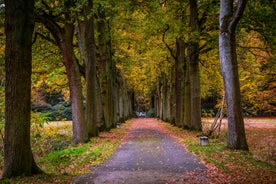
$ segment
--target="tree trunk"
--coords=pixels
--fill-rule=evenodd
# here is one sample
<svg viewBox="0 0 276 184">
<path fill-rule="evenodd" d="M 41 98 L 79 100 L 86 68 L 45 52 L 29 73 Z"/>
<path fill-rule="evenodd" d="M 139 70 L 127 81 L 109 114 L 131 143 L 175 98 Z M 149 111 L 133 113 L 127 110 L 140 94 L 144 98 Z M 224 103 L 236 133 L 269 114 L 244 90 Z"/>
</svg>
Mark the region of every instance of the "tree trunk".
<svg viewBox="0 0 276 184">
<path fill-rule="evenodd" d="M 183 88 L 184 92 L 183 99 L 184 97 L 183 108 L 183 113 L 182 117 L 183 121 L 182 126 L 184 129 L 191 129 L 191 87 L 190 72 L 190 67 L 189 63 L 188 63 L 185 58 L 184 64 L 185 63 L 183 68 L 184 72 L 183 73 L 184 78 L 183 83 L 182 81 L 184 87 Z"/>
<path fill-rule="evenodd" d="M 64 6 L 65 8 L 64 12 L 66 21 L 61 28 L 60 23 L 56 22 L 55 17 L 48 15 L 45 11 L 41 11 L 37 10 L 35 16 L 37 22 L 44 24 L 49 31 L 52 35 L 55 40 L 55 44 L 58 46 L 61 51 L 62 55 L 63 63 L 65 65 L 67 76 L 69 83 L 70 97 L 72 109 L 73 133 L 73 142 L 76 143 L 86 142 L 88 139 L 85 120 L 84 113 L 84 109 L 82 91 L 82 86 L 80 72 L 78 63 L 74 53 L 73 46 L 74 24 L 69 22 L 71 18 L 69 14 L 70 10 L 75 3 L 71 1 L 64 1 Z"/>
<path fill-rule="evenodd" d="M 241 106 L 241 100 L 239 79 L 238 66 L 236 52 L 236 43 L 235 32 L 236 26 L 242 16 L 246 4 L 246 0 L 239 0 L 237 8 L 234 12 L 234 4 L 233 0 L 221 0 L 220 9 L 220 24 L 219 45 L 221 68 L 224 85 L 227 106 L 228 126 L 228 142 L 227 146 L 231 149 L 237 149 L 248 150 L 248 147 L 245 134 L 244 124 Z"/>
<path fill-rule="evenodd" d="M 175 64 L 175 105 L 176 103 L 175 112 L 175 123 L 177 127 L 182 127 L 183 121 L 183 97 L 183 90 L 184 86 L 183 85 L 183 81 L 185 77 L 183 72 L 183 68 L 185 59 L 185 46 L 184 42 L 182 38 L 176 40 L 176 48 L 177 48 Z"/>
<path fill-rule="evenodd" d="M 5 1 L 5 29 L 6 37 L 5 60 L 6 79 L 5 90 L 5 120 L 4 155 L 4 164 L 2 178 L 8 178 L 23 175 L 30 175 L 42 172 L 35 163 L 31 149 L 30 136 L 30 123 L 31 101 L 31 89 L 32 49 L 32 37 L 34 26 L 34 0 L 19 0 L 11 0 L 9 1 Z"/>
<path fill-rule="evenodd" d="M 162 100 L 163 106 L 162 104 L 163 109 L 163 113 L 162 111 L 163 116 L 162 119 L 167 122 L 170 122 L 171 119 L 170 118 L 171 113 L 170 112 L 171 108 L 170 110 L 170 96 L 171 98 L 170 89 L 170 79 L 164 74 L 162 75 L 161 73 L 162 77 L 163 84 L 162 91 Z"/>
<path fill-rule="evenodd" d="M 190 87 L 191 93 L 190 91 L 191 113 L 191 117 L 190 128 L 195 130 L 199 130 L 199 132 L 202 128 L 201 121 L 201 107 L 200 88 L 200 84 L 199 63 L 199 37 L 199 27 L 198 14 L 197 1 L 193 0 L 190 0 L 190 19 L 191 35 L 190 42 L 188 46 L 188 57 L 189 73 Z"/>
<path fill-rule="evenodd" d="M 78 65 L 74 54 L 73 49 L 72 41 L 74 32 L 74 28 L 73 24 L 66 24 L 64 30 L 65 30 L 64 35 L 64 42 L 61 43 L 61 50 L 66 71 L 69 82 L 70 95 L 72 110 L 73 132 L 73 142 L 76 144 L 83 142 L 86 142 L 88 139 L 86 126 L 85 122 L 84 111 L 83 101 L 82 90 L 81 78 Z"/>
<path fill-rule="evenodd" d="M 117 80 L 115 80 L 114 85 L 113 95 L 114 97 L 114 122 L 116 122 L 116 124 L 119 120 L 118 116 L 119 112 L 119 89 Z"/>
<path fill-rule="evenodd" d="M 170 123 L 174 125 L 175 125 L 175 66 L 174 64 L 170 70 Z"/>
<path fill-rule="evenodd" d="M 168 89 L 169 85 L 168 86 L 169 81 L 165 79 L 164 78 L 165 82 L 164 80 L 163 95 L 164 93 L 163 97 L 164 95 L 163 100 L 163 117 L 164 121 L 169 122 L 170 120 L 170 110 L 169 106 L 170 108 L 169 104 L 170 100 L 169 87 Z"/>
<path fill-rule="evenodd" d="M 94 18 L 90 15 L 92 14 L 93 2 L 92 0 L 88 0 L 86 4 L 83 6 L 82 11 L 83 20 L 79 20 L 79 27 L 80 39 L 82 39 L 83 47 L 84 51 L 83 53 L 83 57 L 85 64 L 86 74 L 85 72 L 86 84 L 86 114 L 85 112 L 86 117 L 85 122 L 86 120 L 86 126 L 88 133 L 88 137 L 98 136 L 98 131 L 96 123 L 97 123 L 96 97 L 97 93 L 96 90 L 97 90 L 96 67 L 96 50 L 94 34 Z"/>
<path fill-rule="evenodd" d="M 102 98 L 101 94 L 100 83 L 99 78 L 97 73 L 96 81 L 97 79 L 96 94 L 96 103 L 95 101 L 96 105 L 96 123 L 98 130 L 98 131 L 105 130 L 105 124 L 103 108 L 102 103 Z"/>
<path fill-rule="evenodd" d="M 113 79 L 112 72 L 112 61 L 110 51 L 111 44 L 109 44 L 110 40 L 106 33 L 108 31 L 109 33 L 109 28 L 106 23 L 105 11 L 103 6 L 99 5 L 98 8 L 98 15 L 99 19 L 97 23 L 98 32 L 99 34 L 98 39 L 99 47 L 98 45 L 99 51 L 99 56 L 98 60 L 99 72 L 100 84 L 103 110 L 105 123 L 105 129 L 109 131 L 114 124 L 114 114 L 113 116 L 114 108 L 112 90 L 112 77 Z"/>
</svg>

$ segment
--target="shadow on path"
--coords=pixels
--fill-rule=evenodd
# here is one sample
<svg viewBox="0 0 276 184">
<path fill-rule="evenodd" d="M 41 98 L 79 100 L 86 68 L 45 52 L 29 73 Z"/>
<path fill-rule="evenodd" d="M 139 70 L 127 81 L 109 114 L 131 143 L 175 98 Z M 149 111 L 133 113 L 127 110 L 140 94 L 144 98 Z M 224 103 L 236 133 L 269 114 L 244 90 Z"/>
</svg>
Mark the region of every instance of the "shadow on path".
<svg viewBox="0 0 276 184">
<path fill-rule="evenodd" d="M 206 183 L 206 179 L 205 172 L 207 169 L 195 156 L 189 153 L 175 140 L 162 131 L 158 125 L 157 120 L 144 118 L 142 119 L 136 119 L 132 121 L 131 120 L 132 126 L 128 132 L 125 140 L 114 153 L 109 160 L 108 160 L 103 164 L 95 168 L 93 168 L 91 174 L 76 177 L 72 181 L 72 183 L 79 184 L 83 183 L 94 184 L 119 184 L 123 183 L 130 184 L 154 184 L 177 183 Z"/>
</svg>

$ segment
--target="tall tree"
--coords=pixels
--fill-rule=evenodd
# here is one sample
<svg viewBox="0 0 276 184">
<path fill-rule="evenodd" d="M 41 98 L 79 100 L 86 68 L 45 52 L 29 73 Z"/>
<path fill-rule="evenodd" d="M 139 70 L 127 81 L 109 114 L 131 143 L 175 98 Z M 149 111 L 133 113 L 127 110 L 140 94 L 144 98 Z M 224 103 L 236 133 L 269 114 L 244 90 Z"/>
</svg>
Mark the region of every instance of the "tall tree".
<svg viewBox="0 0 276 184">
<path fill-rule="evenodd" d="M 248 150 L 245 132 L 244 123 L 241 106 L 241 100 L 239 79 L 237 58 L 236 51 L 236 34 L 235 36 L 236 27 L 242 16 L 246 5 L 246 0 L 239 0 L 236 6 L 236 1 L 230 0 L 220 0 L 220 22 L 219 45 L 221 68 L 223 79 L 226 98 L 227 107 L 228 125 L 228 148 L 237 149 Z"/>
<path fill-rule="evenodd" d="M 43 1 L 37 4 L 35 15 L 36 21 L 43 24 L 49 31 L 52 35 L 53 39 L 46 37 L 46 38 L 59 47 L 66 70 L 67 77 L 68 77 L 70 93 L 70 98 L 72 106 L 73 133 L 73 143 L 79 143 L 87 141 L 88 136 L 85 121 L 83 101 L 82 86 L 81 80 L 80 67 L 77 59 L 74 52 L 73 42 L 74 32 L 74 25 L 76 17 L 72 10 L 75 6 L 75 1 L 70 0 L 59 3 L 56 4 L 64 7 L 62 12 L 59 16 L 55 16 L 52 9 L 57 8 L 60 10 L 59 7 L 51 7 Z"/>
<path fill-rule="evenodd" d="M 113 79 L 115 76 L 114 64 L 113 63 L 111 53 L 111 40 L 109 22 L 106 17 L 106 12 L 105 7 L 101 4 L 99 2 L 97 9 L 97 30 L 99 34 L 98 35 L 98 69 L 100 84 L 102 100 L 102 104 L 103 112 L 104 116 L 105 126 L 104 128 L 108 130 L 113 126 L 114 126 L 114 107 L 113 88 L 114 82 L 113 84 Z"/>
<path fill-rule="evenodd" d="M 4 162 L 3 177 L 12 177 L 22 175 L 30 175 L 39 173 L 41 171 L 35 163 L 31 149 L 30 138 L 30 128 L 31 94 L 31 88 L 32 50 L 31 52 L 32 44 L 32 37 L 34 26 L 34 0 L 5 0 L 5 30 L 6 38 L 5 61 L 6 76 L 5 93 L 5 127 L 4 150 Z"/>
<path fill-rule="evenodd" d="M 190 122 L 190 116 L 185 116 L 185 113 L 188 108 L 185 104 L 185 97 L 188 96 L 184 94 L 187 94 L 185 90 L 186 90 L 188 86 L 186 84 L 186 71 L 187 73 L 186 66 L 186 62 L 185 47 L 186 49 L 185 43 L 183 37 L 179 37 L 181 38 L 176 39 L 176 48 L 175 67 L 175 106 L 176 104 L 175 113 L 175 122 L 176 126 L 181 127 L 183 127 L 183 123 L 185 124 L 186 121 Z"/>
<path fill-rule="evenodd" d="M 200 88 L 200 84 L 199 63 L 199 50 L 200 52 L 199 45 L 199 30 L 198 9 L 197 0 L 191 0 L 189 1 L 190 11 L 190 20 L 189 25 L 191 29 L 191 35 L 189 39 L 188 48 L 188 60 L 187 58 L 188 63 L 187 68 L 188 66 L 190 89 L 190 103 L 191 111 L 190 110 L 191 117 L 190 121 L 190 126 L 189 128 L 196 130 L 200 130 L 202 129 L 201 120 L 201 107 Z"/>
<path fill-rule="evenodd" d="M 93 0 L 86 0 L 82 6 L 82 9 L 79 21 L 79 25 L 80 43 L 78 44 L 82 44 L 81 49 L 83 49 L 82 56 L 84 60 L 85 64 L 86 94 L 86 110 L 85 117 L 86 125 L 89 137 L 98 135 L 98 132 L 96 124 L 97 121 L 96 100 L 97 91 L 96 93 L 97 86 L 96 71 L 96 48 L 94 34 L 94 18 L 92 9 L 93 7 Z"/>
</svg>

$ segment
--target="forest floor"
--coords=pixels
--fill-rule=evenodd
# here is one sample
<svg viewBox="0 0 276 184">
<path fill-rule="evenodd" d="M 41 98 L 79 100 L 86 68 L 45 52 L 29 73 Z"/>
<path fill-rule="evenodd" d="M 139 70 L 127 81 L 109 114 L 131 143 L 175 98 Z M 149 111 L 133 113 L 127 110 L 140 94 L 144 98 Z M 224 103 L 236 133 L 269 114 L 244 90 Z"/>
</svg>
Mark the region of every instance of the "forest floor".
<svg viewBox="0 0 276 184">
<path fill-rule="evenodd" d="M 276 183 L 275 150 L 276 126 L 276 122 L 274 118 L 262 119 L 245 119 L 245 125 L 249 144 L 251 151 L 247 152 L 230 150 L 225 148 L 226 132 L 226 121 L 224 118 L 221 129 L 220 137 L 216 137 L 210 138 L 211 145 L 207 146 L 201 146 L 196 132 L 186 131 L 155 119 L 142 118 L 131 120 L 131 125 L 122 143 L 108 161 L 97 167 L 93 167 L 90 174 L 79 176 L 74 178 L 71 183 L 89 183 L 93 184 L 110 183 L 116 184 L 127 183 L 144 183 L 142 184 L 153 183 L 157 184 L 166 183 L 250 183 Z M 209 127 L 210 123 L 214 119 L 203 119 L 204 124 L 204 128 Z"/>
<path fill-rule="evenodd" d="M 132 125 L 129 130 L 126 137 L 123 142 L 107 162 L 99 166 L 92 169 L 92 173 L 87 175 L 76 177 L 71 183 L 78 183 L 101 184 L 106 183 L 118 184 L 125 183 L 130 184 L 134 183 L 137 184 L 141 183 L 145 184 L 178 183 L 206 183 L 207 176 L 205 172 L 207 169 L 195 156 L 187 151 L 183 146 L 178 143 L 176 139 L 172 138 L 168 132 L 163 127 L 159 125 L 156 119 L 139 118 L 132 121 Z"/>
<path fill-rule="evenodd" d="M 0 180 L 0 183 L 33 184 L 41 184 L 86 183 L 137 183 L 211 183 L 218 184 L 229 183 L 242 184 L 246 183 L 255 184 L 263 183 L 265 184 L 276 183 L 276 117 L 272 118 L 245 118 L 245 125 L 247 141 L 249 146 L 249 151 L 230 150 L 226 148 L 227 140 L 227 128 L 225 118 L 223 121 L 220 133 L 214 131 L 214 136 L 209 137 L 210 145 L 202 147 L 199 143 L 199 132 L 184 130 L 157 119 L 142 118 L 129 120 L 125 123 L 121 124 L 120 128 L 115 128 L 107 132 L 100 132 L 100 136 L 91 138 L 89 142 L 77 145 L 71 144 L 72 138 L 72 122 L 52 122 L 46 123 L 43 127 L 38 124 L 32 124 L 32 131 L 31 135 L 33 154 L 38 165 L 46 174 L 36 175 L 29 177 L 20 177 L 9 179 Z M 3 140 L 0 135 L 0 176 L 3 168 Z M 203 126 L 205 133 L 210 126 L 213 119 L 207 119 L 203 118 Z"/>
</svg>

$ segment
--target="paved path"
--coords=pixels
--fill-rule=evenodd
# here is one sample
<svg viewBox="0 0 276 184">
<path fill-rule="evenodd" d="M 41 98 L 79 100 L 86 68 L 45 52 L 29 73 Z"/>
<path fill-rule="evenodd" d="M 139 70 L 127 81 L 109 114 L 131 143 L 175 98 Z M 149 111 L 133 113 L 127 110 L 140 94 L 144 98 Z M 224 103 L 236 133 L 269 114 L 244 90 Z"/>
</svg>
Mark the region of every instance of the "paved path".
<svg viewBox="0 0 276 184">
<path fill-rule="evenodd" d="M 166 134 L 157 124 L 157 120 L 144 118 L 145 119 L 137 119 L 132 122 L 132 126 L 128 133 L 127 137 L 125 140 L 110 158 L 104 164 L 92 169 L 92 174 L 77 177 L 73 179 L 72 183 L 105 184 L 119 184 L 123 183 L 130 184 L 154 184 L 177 183 L 205 183 L 206 176 L 204 174 L 207 169 L 204 165 L 200 164 L 198 159 L 193 155 L 189 153 L 175 140 Z"/>
</svg>

